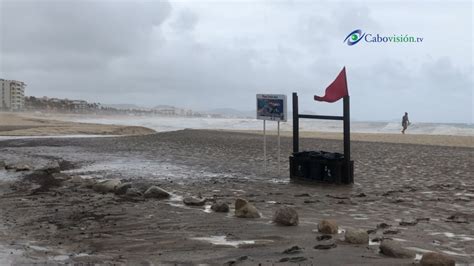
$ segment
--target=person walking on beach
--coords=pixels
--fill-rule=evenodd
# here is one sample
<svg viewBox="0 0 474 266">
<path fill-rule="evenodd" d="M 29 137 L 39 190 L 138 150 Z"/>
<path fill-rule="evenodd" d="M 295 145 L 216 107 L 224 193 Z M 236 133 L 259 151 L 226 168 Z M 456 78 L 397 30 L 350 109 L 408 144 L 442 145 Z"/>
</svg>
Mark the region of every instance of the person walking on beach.
<svg viewBox="0 0 474 266">
<path fill-rule="evenodd" d="M 405 134 L 405 131 L 410 124 L 408 117 L 408 113 L 406 111 L 405 114 L 402 118 L 402 126 L 403 128 L 401 132 L 403 133 L 401 134 Z"/>
</svg>

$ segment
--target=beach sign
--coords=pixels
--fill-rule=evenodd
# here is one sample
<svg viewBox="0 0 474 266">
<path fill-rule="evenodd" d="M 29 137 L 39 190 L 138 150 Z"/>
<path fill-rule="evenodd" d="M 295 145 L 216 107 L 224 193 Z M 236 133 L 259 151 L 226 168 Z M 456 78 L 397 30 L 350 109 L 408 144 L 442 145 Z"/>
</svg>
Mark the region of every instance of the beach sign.
<svg viewBox="0 0 474 266">
<path fill-rule="evenodd" d="M 283 121 L 286 122 L 287 120 L 287 99 L 286 95 L 280 94 L 257 94 L 257 119 L 260 120 Z"/>
<path fill-rule="evenodd" d="M 267 172 L 266 142 L 266 121 L 268 120 L 277 122 L 278 135 L 278 176 L 280 172 L 280 121 L 287 122 L 287 99 L 286 95 L 282 94 L 257 94 L 256 98 L 256 102 L 257 120 L 263 120 L 263 136 L 264 148 L 263 146 L 264 154 L 264 171 Z"/>
</svg>

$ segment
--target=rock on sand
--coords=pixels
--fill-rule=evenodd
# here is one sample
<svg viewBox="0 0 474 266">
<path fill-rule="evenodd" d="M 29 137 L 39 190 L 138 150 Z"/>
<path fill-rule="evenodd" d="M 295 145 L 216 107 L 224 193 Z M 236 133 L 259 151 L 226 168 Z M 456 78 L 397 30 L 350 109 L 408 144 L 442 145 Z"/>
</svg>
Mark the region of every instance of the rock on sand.
<svg viewBox="0 0 474 266">
<path fill-rule="evenodd" d="M 404 248 L 402 246 L 400 243 L 392 240 L 383 240 L 380 246 L 380 249 L 381 253 L 389 257 L 398 258 L 415 258 L 416 253 L 412 251 Z"/>
<path fill-rule="evenodd" d="M 117 179 L 108 179 L 110 180 L 106 180 L 100 181 L 93 185 L 93 190 L 100 193 L 109 193 L 114 192 L 116 188 L 120 185 L 121 185 L 121 181 Z"/>
<path fill-rule="evenodd" d="M 338 226 L 335 220 L 329 220 L 323 219 L 325 220 L 320 221 L 318 225 L 318 231 L 324 234 L 334 234 L 338 233 Z"/>
<path fill-rule="evenodd" d="M 455 261 L 449 257 L 445 255 L 438 253 L 433 252 L 429 252 L 424 254 L 420 262 L 420 265 L 425 266 L 455 266 Z"/>
<path fill-rule="evenodd" d="M 19 162 L 21 163 L 8 164 L 4 167 L 7 169 L 19 171 L 28 171 L 32 170 L 32 167 L 29 165 L 25 163 L 23 163 Z"/>
<path fill-rule="evenodd" d="M 276 210 L 273 217 L 273 222 L 280 225 L 291 226 L 298 225 L 299 221 L 299 219 L 298 214 L 294 208 L 284 206 Z"/>
<path fill-rule="evenodd" d="M 206 199 L 197 198 L 193 197 L 187 197 L 183 199 L 183 203 L 186 205 L 193 206 L 203 206 L 205 204 L 206 200 Z"/>
<path fill-rule="evenodd" d="M 260 215 L 257 209 L 250 203 L 244 199 L 238 198 L 235 202 L 235 216 L 241 218 L 260 218 Z"/>
<path fill-rule="evenodd" d="M 60 171 L 60 166 L 58 161 L 51 161 L 46 164 L 46 165 L 39 169 L 37 170 L 39 171 L 43 171 L 43 172 L 48 174 L 59 173 Z"/>
<path fill-rule="evenodd" d="M 215 212 L 229 212 L 229 207 L 227 203 L 219 201 L 218 201 L 213 204 L 212 203 L 211 209 Z"/>
<path fill-rule="evenodd" d="M 164 190 L 159 187 L 155 186 L 150 186 L 144 193 L 144 197 L 146 198 L 150 198 L 165 199 L 170 197 L 170 193 Z"/>
<path fill-rule="evenodd" d="M 345 242 L 353 244 L 368 244 L 369 240 L 369 236 L 366 230 L 358 229 L 352 229 L 350 228 L 346 230 L 345 235 Z"/>
<path fill-rule="evenodd" d="M 132 187 L 132 184 L 130 183 L 121 183 L 120 186 L 119 184 L 115 190 L 115 194 L 118 195 L 123 195 L 127 193 L 128 192 L 126 191 Z"/>
<path fill-rule="evenodd" d="M 130 198 L 134 198 L 141 197 L 142 195 L 142 194 L 138 189 L 134 188 L 130 188 L 126 190 L 125 197 Z"/>
</svg>

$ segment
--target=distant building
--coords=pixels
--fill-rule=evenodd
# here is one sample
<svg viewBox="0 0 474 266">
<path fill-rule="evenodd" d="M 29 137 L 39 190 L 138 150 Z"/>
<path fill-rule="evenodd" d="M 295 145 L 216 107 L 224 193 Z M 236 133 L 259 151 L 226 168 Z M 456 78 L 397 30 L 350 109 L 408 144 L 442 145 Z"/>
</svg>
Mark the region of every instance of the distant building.
<svg viewBox="0 0 474 266">
<path fill-rule="evenodd" d="M 26 84 L 23 82 L 14 80 L 10 80 L 0 79 L 0 110 L 16 111 L 24 109 L 25 101 L 25 90 Z"/>
<path fill-rule="evenodd" d="M 71 103 L 73 107 L 76 111 L 83 111 L 87 109 L 88 107 L 88 102 L 83 100 L 72 100 Z"/>
</svg>

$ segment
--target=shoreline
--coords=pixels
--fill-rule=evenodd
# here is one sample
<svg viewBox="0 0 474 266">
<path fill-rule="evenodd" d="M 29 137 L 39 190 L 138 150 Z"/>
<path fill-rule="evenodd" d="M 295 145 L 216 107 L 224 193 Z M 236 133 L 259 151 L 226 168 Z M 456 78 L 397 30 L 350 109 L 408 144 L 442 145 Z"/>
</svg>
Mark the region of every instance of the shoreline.
<svg viewBox="0 0 474 266">
<path fill-rule="evenodd" d="M 75 122 L 66 120 L 68 119 L 57 115 L 56 120 L 54 114 L 47 114 L 47 119 L 43 118 L 39 118 L 36 114 L 30 113 L 0 113 L 0 136 L 20 136 L 25 137 L 46 136 L 60 136 L 89 135 L 87 136 L 98 135 L 110 136 L 117 135 L 143 135 L 156 133 L 156 131 L 148 127 L 104 124 Z M 367 133 L 351 132 L 351 141 L 358 141 L 411 144 L 474 148 L 474 136 L 452 135 L 412 134 L 409 131 L 406 135 L 391 133 Z M 311 138 L 333 140 L 342 140 L 342 133 L 331 132 L 305 131 L 300 131 L 300 138 Z M 262 131 L 249 129 L 242 130 L 236 129 L 201 129 L 212 131 L 233 132 L 262 135 Z M 281 136 L 292 136 L 292 131 L 281 131 Z M 278 135 L 275 130 L 267 130 L 267 135 L 272 136 Z"/>
</svg>

